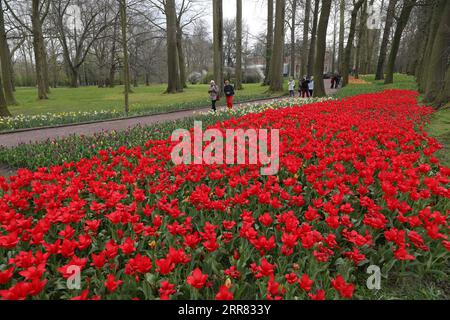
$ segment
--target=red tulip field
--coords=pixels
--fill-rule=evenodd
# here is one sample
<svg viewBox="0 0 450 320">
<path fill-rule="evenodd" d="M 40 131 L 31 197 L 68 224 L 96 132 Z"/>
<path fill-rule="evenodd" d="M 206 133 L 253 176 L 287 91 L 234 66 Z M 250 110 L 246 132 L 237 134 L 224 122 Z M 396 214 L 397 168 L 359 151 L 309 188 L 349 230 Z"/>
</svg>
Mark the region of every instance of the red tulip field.
<svg viewBox="0 0 450 320">
<path fill-rule="evenodd" d="M 114 151 L 102 151 L 95 157 L 35 171 L 21 169 L 9 180 L 0 176 L 0 299 L 359 299 L 367 297 L 368 266 L 379 266 L 383 280 L 393 274 L 428 269 L 430 265 L 447 261 L 449 257 L 450 168 L 442 166 L 433 154 L 442 147 L 422 129 L 434 109 L 417 104 L 415 91 L 389 90 L 383 92 L 253 113 L 223 121 L 209 127 L 223 131 L 228 128 L 255 129 L 279 129 L 279 172 L 274 175 L 260 175 L 261 164 L 173 164 L 170 153 L 175 143 L 169 139 L 148 141 L 144 147 L 120 148 Z M 68 284 L 76 284 L 77 276 L 80 285 L 74 289 Z"/>
</svg>

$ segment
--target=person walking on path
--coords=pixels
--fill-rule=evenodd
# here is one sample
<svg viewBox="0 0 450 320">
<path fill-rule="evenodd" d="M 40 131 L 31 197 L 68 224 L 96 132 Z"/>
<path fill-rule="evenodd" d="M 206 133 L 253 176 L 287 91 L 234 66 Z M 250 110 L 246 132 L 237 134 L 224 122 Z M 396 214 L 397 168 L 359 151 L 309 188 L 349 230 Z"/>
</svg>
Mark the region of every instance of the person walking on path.
<svg viewBox="0 0 450 320">
<path fill-rule="evenodd" d="M 234 87 L 230 84 L 229 80 L 227 80 L 225 81 L 224 92 L 226 97 L 226 101 L 228 109 L 232 109 L 233 107 L 233 99 L 235 94 Z"/>
<path fill-rule="evenodd" d="M 311 79 L 310 79 L 308 84 L 309 94 L 311 98 L 313 96 L 314 84 L 314 79 L 312 76 Z"/>
<path fill-rule="evenodd" d="M 341 79 L 341 77 L 339 73 L 337 73 L 336 76 L 335 89 L 337 89 L 340 83 Z"/>
<path fill-rule="evenodd" d="M 211 103 L 212 109 L 215 113 L 216 110 L 216 103 L 219 99 L 219 89 L 214 80 L 211 80 L 210 85 L 208 92 L 210 96 Z"/>
<path fill-rule="evenodd" d="M 331 78 L 331 88 L 332 90 L 335 86 L 336 80 L 336 75 L 333 74 Z"/>
<path fill-rule="evenodd" d="M 308 81 L 306 76 L 304 76 L 303 80 L 302 78 L 301 86 L 302 98 L 304 98 L 306 94 L 306 97 L 310 97 L 309 96 L 309 81 Z"/>
<path fill-rule="evenodd" d="M 288 81 L 288 85 L 289 93 L 290 97 L 294 97 L 295 95 L 295 82 L 292 77 L 291 79 L 290 77 L 289 83 Z"/>
</svg>

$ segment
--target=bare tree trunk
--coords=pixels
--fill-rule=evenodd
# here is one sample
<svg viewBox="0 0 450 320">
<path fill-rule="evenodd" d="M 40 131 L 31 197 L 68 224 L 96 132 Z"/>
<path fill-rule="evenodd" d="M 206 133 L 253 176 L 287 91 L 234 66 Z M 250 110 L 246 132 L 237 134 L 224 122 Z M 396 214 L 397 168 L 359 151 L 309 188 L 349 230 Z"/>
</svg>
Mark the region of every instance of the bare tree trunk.
<svg viewBox="0 0 450 320">
<path fill-rule="evenodd" d="M 450 97 L 450 65 L 447 69 L 445 79 L 442 87 L 436 98 L 434 99 L 433 104 L 437 107 L 435 108 L 439 108 L 449 103 Z"/>
<path fill-rule="evenodd" d="M 336 23 L 337 15 L 337 11 L 338 9 L 337 4 L 335 4 L 334 8 L 334 12 L 333 23 L 334 21 L 333 28 L 333 41 L 332 60 L 332 65 L 331 70 L 333 73 L 337 71 L 336 68 L 336 49 L 337 31 Z"/>
<path fill-rule="evenodd" d="M 364 74 L 369 74 L 373 73 L 373 54 L 375 50 L 375 45 L 377 41 L 377 32 L 378 31 L 367 28 L 366 27 L 365 46 L 365 56 L 363 70 Z M 367 23 L 367 18 L 366 21 Z"/>
<path fill-rule="evenodd" d="M 301 72 L 300 76 L 302 76 L 306 74 L 308 61 L 307 62 L 308 54 L 308 47 L 309 25 L 310 18 L 311 4 L 311 0 L 306 0 L 305 3 L 305 12 L 303 30 L 302 52 L 301 53 Z"/>
<path fill-rule="evenodd" d="M 79 87 L 80 83 L 79 70 L 74 68 L 69 68 L 70 70 L 70 86 L 71 88 L 75 88 Z"/>
<path fill-rule="evenodd" d="M 139 86 L 139 75 L 136 69 L 134 69 L 133 74 L 133 87 L 136 88 Z"/>
<path fill-rule="evenodd" d="M 128 51 L 127 28 L 127 14 L 126 9 L 127 5 L 126 0 L 120 0 L 120 18 L 122 38 L 123 59 L 124 69 L 124 95 L 125 113 L 128 114 L 129 110 L 129 104 L 130 82 L 130 74 L 128 56 Z"/>
<path fill-rule="evenodd" d="M 179 65 L 177 45 L 177 22 L 176 13 L 175 0 L 169 0 L 165 2 L 166 23 L 167 45 L 167 56 L 168 78 L 168 86 L 166 92 L 169 93 L 176 93 L 182 90 L 181 86 L 179 70 Z"/>
<path fill-rule="evenodd" d="M 393 83 L 394 68 L 397 55 L 400 44 L 401 37 L 404 29 L 408 21 L 411 12 L 417 0 L 405 0 L 398 20 L 391 48 L 387 65 L 385 84 Z"/>
<path fill-rule="evenodd" d="M 180 85 L 181 88 L 187 88 L 186 79 L 186 69 L 184 53 L 183 48 L 182 33 L 182 29 L 178 20 L 177 23 L 177 46 L 178 58 Z"/>
<path fill-rule="evenodd" d="M 118 23 L 117 16 L 114 22 L 114 27 L 112 43 L 110 64 L 109 77 L 108 76 L 109 87 L 112 88 L 115 86 L 115 82 L 116 64 L 115 60 L 116 58 L 116 46 L 117 42 L 116 39 L 118 35 Z"/>
<path fill-rule="evenodd" d="M 377 63 L 378 59 L 378 54 L 380 49 L 382 33 L 383 31 L 381 26 L 381 22 L 380 21 L 379 28 L 380 29 L 376 29 L 372 46 L 373 48 L 371 53 L 372 57 L 371 55 L 370 73 L 376 74 Z M 379 12 L 380 12 L 380 16 L 381 18 L 381 14 L 384 10 L 385 4 L 385 0 L 381 0 L 381 4 Z M 375 0 L 370 0 L 373 1 Z"/>
<path fill-rule="evenodd" d="M 284 31 L 285 19 L 285 0 L 276 0 L 275 22 L 274 41 L 272 53 L 270 84 L 270 91 L 283 91 L 283 54 L 285 30 Z"/>
<path fill-rule="evenodd" d="M 376 75 L 375 80 L 380 80 L 384 79 L 384 65 L 386 57 L 386 53 L 389 40 L 389 37 L 394 20 L 395 6 L 398 0 L 389 0 L 389 4 L 388 4 L 386 20 L 384 28 L 382 40 L 379 53 Z"/>
<path fill-rule="evenodd" d="M 339 8 L 340 12 L 340 16 L 339 25 L 340 23 L 339 32 L 339 47 L 338 52 L 339 50 L 338 56 L 339 54 L 338 61 L 338 65 L 339 71 L 341 74 L 343 69 L 344 51 L 344 47 L 345 27 L 345 0 L 340 0 L 340 6 Z"/>
<path fill-rule="evenodd" d="M 427 36 L 426 44 L 421 64 L 420 63 L 417 79 L 419 91 L 420 92 L 424 93 L 426 89 L 427 83 L 427 77 L 429 58 L 431 56 L 435 37 L 439 26 L 441 15 L 444 9 L 444 0 L 435 1 L 432 12 L 430 14 L 429 28 Z"/>
<path fill-rule="evenodd" d="M 418 26 L 415 36 L 414 43 L 415 41 L 415 49 L 414 49 L 417 54 L 413 57 L 414 61 L 411 62 L 412 66 L 412 73 L 416 77 L 416 81 L 418 85 L 419 92 L 423 92 L 423 88 L 421 88 L 419 77 L 419 72 L 422 67 L 424 56 L 424 51 L 426 50 L 428 41 L 428 35 L 430 31 L 430 27 L 433 9 L 432 5 L 424 6 L 424 8 L 418 13 L 419 17 Z"/>
<path fill-rule="evenodd" d="M 236 4 L 237 8 L 236 17 L 236 65 L 235 69 L 236 79 L 236 83 L 235 85 L 237 90 L 241 90 L 242 88 L 242 0 L 237 0 Z"/>
<path fill-rule="evenodd" d="M 44 46 L 44 40 L 42 32 L 42 27 L 39 10 L 40 4 L 40 0 L 32 0 L 32 14 L 31 21 L 32 19 L 33 42 L 34 52 L 35 56 L 36 74 L 36 80 L 38 88 L 38 98 L 42 100 L 44 99 L 48 99 L 48 82 L 45 78 L 48 73 L 44 70 L 46 67 L 46 56 Z"/>
<path fill-rule="evenodd" d="M 55 88 L 57 87 L 58 80 L 58 76 L 57 57 L 57 53 L 55 48 L 54 39 L 52 39 L 50 40 L 51 50 L 51 59 L 50 57 L 51 62 L 51 66 L 52 80 L 51 78 L 52 87 Z"/>
<path fill-rule="evenodd" d="M 223 5 L 222 0 L 213 0 L 213 42 L 214 52 L 213 56 L 214 64 L 214 76 L 215 80 L 220 92 L 224 91 L 223 90 Z"/>
<path fill-rule="evenodd" d="M 8 65 L 10 66 L 11 82 L 13 92 L 16 92 L 16 76 L 13 64 L 12 62 L 13 60 L 14 53 L 11 53 L 8 46 L 8 52 L 10 64 Z"/>
<path fill-rule="evenodd" d="M 317 47 L 313 73 L 315 82 L 314 85 L 314 89 L 313 93 L 314 97 L 322 97 L 326 96 L 323 79 L 324 63 L 325 54 L 326 48 L 326 40 L 328 23 L 331 9 L 331 0 L 323 0 L 322 5 L 319 23 L 317 33 Z"/>
<path fill-rule="evenodd" d="M 349 71 L 352 53 L 354 38 L 356 30 L 357 15 L 364 1 L 365 0 L 358 0 L 354 5 L 351 15 L 350 29 L 349 32 L 347 43 L 345 50 L 342 71 L 342 87 L 347 86 L 349 79 Z"/>
<path fill-rule="evenodd" d="M 366 25 L 367 0 L 365 0 L 363 4 L 362 9 L 360 12 L 359 20 L 358 35 L 358 39 L 356 51 L 356 68 L 355 66 L 356 71 L 355 78 L 359 78 L 359 72 L 360 74 L 362 56 L 364 56 L 364 54 L 362 54 L 364 42 L 364 32 Z"/>
<path fill-rule="evenodd" d="M 12 83 L 12 74 L 10 73 L 11 67 L 11 57 L 9 51 L 6 35 L 4 17 L 2 5 L 2 1 L 0 1 L 0 55 L 3 85 L 5 99 L 7 105 L 17 105 L 17 102 L 14 96 L 13 88 Z"/>
<path fill-rule="evenodd" d="M 290 58 L 291 62 L 290 67 L 290 76 L 295 77 L 295 57 L 296 53 L 295 36 L 295 28 L 296 18 L 297 0 L 292 0 L 292 4 L 291 31 L 291 35 L 290 54 Z"/>
<path fill-rule="evenodd" d="M 319 6 L 320 2 L 319 0 L 315 0 L 315 5 L 313 15 L 313 20 L 311 37 L 311 41 L 309 49 L 308 59 L 307 74 L 309 77 L 313 72 L 313 67 L 315 63 L 316 38 L 317 28 L 317 23 L 319 15 Z"/>
<path fill-rule="evenodd" d="M 273 20 L 274 22 L 273 0 L 267 0 L 268 4 L 268 18 L 267 27 L 266 48 L 266 61 L 265 74 L 264 85 L 269 85 L 270 83 L 270 77 L 271 73 L 270 71 L 272 54 L 273 42 Z"/>
<path fill-rule="evenodd" d="M 27 51 L 25 47 L 24 46 L 21 48 L 21 52 L 24 60 L 25 74 L 26 81 L 24 82 L 26 86 L 27 85 L 29 84 L 30 77 L 31 79 L 30 73 L 28 59 Z"/>
<path fill-rule="evenodd" d="M 8 109 L 4 94 L 3 90 L 3 86 L 1 76 L 0 77 L 0 117 L 10 117 L 11 115 L 11 114 Z"/>
<path fill-rule="evenodd" d="M 437 107 L 448 102 L 450 93 L 448 91 L 443 95 L 444 89 L 449 84 L 446 84 L 446 78 L 448 82 L 448 64 L 450 56 L 449 44 L 450 42 L 450 2 L 441 0 L 440 3 L 445 3 L 441 12 L 440 22 L 437 31 L 433 40 L 433 45 L 430 57 L 429 57 L 426 70 L 426 78 L 427 76 L 425 91 L 425 95 L 424 102 L 436 103 Z"/>
</svg>

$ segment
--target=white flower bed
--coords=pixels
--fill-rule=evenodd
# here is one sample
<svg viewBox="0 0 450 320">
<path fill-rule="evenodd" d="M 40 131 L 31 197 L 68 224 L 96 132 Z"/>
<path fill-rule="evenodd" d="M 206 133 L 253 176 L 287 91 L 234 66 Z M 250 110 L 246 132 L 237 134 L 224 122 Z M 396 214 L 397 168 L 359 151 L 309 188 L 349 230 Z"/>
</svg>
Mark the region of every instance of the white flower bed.
<svg viewBox="0 0 450 320">
<path fill-rule="evenodd" d="M 215 113 L 211 110 L 207 112 L 199 112 L 199 114 L 205 114 L 219 116 L 225 113 L 230 114 L 230 113 L 236 116 L 241 116 L 252 113 L 257 113 L 262 112 L 268 109 L 277 109 L 287 107 L 298 106 L 325 101 L 336 100 L 332 97 L 316 98 L 297 98 L 288 98 L 276 99 L 269 101 L 261 103 L 248 103 L 233 107 L 233 109 L 224 108 L 218 109 Z"/>
<path fill-rule="evenodd" d="M 37 127 L 66 124 L 95 120 L 109 119 L 120 116 L 124 113 L 114 110 L 99 110 L 101 111 L 85 112 L 74 112 L 52 113 L 47 113 L 36 115 L 23 115 L 23 114 L 12 117 L 0 117 L 0 131 L 12 130 L 19 129 Z"/>
</svg>

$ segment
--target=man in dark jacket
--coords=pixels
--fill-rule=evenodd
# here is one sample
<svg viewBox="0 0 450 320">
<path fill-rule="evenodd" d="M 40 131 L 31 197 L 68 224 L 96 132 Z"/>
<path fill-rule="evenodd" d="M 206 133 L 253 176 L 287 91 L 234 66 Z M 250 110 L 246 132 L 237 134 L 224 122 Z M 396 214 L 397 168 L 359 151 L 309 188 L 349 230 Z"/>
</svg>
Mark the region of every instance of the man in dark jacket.
<svg viewBox="0 0 450 320">
<path fill-rule="evenodd" d="M 234 108 L 233 107 L 233 98 L 235 93 L 234 91 L 234 87 L 230 84 L 228 80 L 225 81 L 224 91 L 226 98 L 227 107 L 230 109 Z"/>
<path fill-rule="evenodd" d="M 309 89 L 309 81 L 306 76 L 302 79 L 301 83 L 302 93 L 302 97 L 304 98 L 306 94 L 306 97 L 308 97 L 310 96 Z"/>
</svg>

